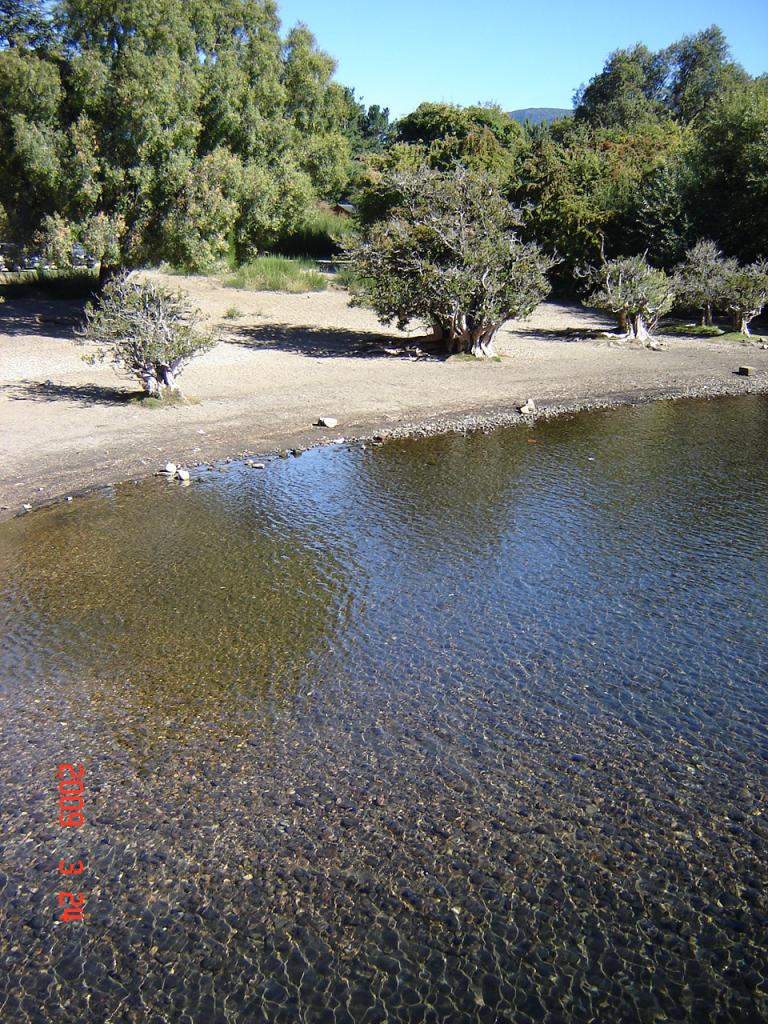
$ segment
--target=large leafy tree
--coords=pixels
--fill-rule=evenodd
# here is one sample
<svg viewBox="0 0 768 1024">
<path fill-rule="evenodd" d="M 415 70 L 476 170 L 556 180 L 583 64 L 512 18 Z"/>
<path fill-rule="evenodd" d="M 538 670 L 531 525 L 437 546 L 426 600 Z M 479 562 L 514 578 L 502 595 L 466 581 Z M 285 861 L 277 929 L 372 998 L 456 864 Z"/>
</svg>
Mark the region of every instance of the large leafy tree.
<svg viewBox="0 0 768 1024">
<path fill-rule="evenodd" d="M 603 70 L 585 87 L 581 87 L 574 96 L 575 118 L 596 127 L 607 128 L 632 128 L 644 122 L 655 120 L 664 110 L 664 90 L 668 64 L 664 55 L 650 51 L 646 46 L 639 44 L 632 48 L 617 50 L 610 55 Z"/>
<path fill-rule="evenodd" d="M 683 37 L 661 53 L 668 69 L 664 103 L 666 109 L 676 118 L 684 123 L 691 123 L 704 113 L 712 101 L 730 85 L 746 82 L 750 78 L 739 65 L 731 61 L 728 43 L 721 29 L 714 25 L 696 34 Z"/>
<path fill-rule="evenodd" d="M 549 291 L 547 272 L 553 263 L 535 244 L 522 242 L 518 235 L 519 217 L 486 174 L 460 167 L 442 173 L 424 166 L 417 171 L 395 175 L 384 183 L 389 195 L 397 197 L 386 218 L 368 227 L 361 242 L 349 252 L 359 281 L 354 289 L 355 301 L 371 306 L 385 324 L 395 322 L 401 330 L 414 320 L 432 324 L 435 338 L 443 342 L 448 352 L 468 352 L 474 355 L 492 355 L 495 333 L 509 318 L 528 316 Z"/>
<path fill-rule="evenodd" d="M 96 257 L 128 266 L 166 258 L 196 268 L 231 251 L 244 255 L 299 227 L 321 198 L 337 198 L 349 179 L 348 92 L 332 80 L 335 63 L 318 49 L 309 30 L 299 25 L 283 39 L 274 0 L 105 0 L 61 0 L 55 11 L 55 46 L 42 47 L 30 29 L 22 46 L 9 28 L 3 37 L 11 40 L 0 54 L 0 82 L 6 101 L 0 116 L 0 202 L 8 213 L 15 237 L 23 242 L 40 230 L 49 245 L 61 251 L 65 241 L 105 241 Z"/>
<path fill-rule="evenodd" d="M 448 170 L 459 165 L 483 171 L 493 176 L 501 187 L 508 185 L 515 171 L 518 154 L 525 145 L 525 131 L 519 123 L 513 120 L 496 105 L 490 104 L 465 107 L 443 103 L 422 103 L 416 110 L 396 122 L 393 134 L 395 142 L 418 148 L 421 159 L 434 169 Z"/>
<path fill-rule="evenodd" d="M 537 132 L 520 162 L 519 183 L 514 191 L 514 199 L 528 210 L 525 220 L 526 236 L 536 240 L 548 251 L 562 260 L 558 276 L 570 279 L 578 266 L 597 263 L 604 248 L 613 253 L 636 253 L 669 238 L 665 217 L 678 203 L 673 190 L 671 195 L 662 188 L 669 182 L 655 179 L 666 162 L 672 160 L 680 144 L 681 128 L 670 122 L 647 122 L 630 131 L 622 128 L 593 128 L 579 121 L 564 123 L 552 129 Z"/>
<path fill-rule="evenodd" d="M 714 99 L 698 128 L 687 158 L 690 177 L 689 207 L 698 233 L 716 238 L 727 254 L 748 262 L 768 254 L 768 76 L 747 83 L 732 85 Z"/>
<path fill-rule="evenodd" d="M 714 25 L 694 35 L 684 37 L 656 53 L 640 43 L 630 49 L 620 49 L 610 55 L 602 71 L 577 91 L 574 100 L 576 118 L 597 127 L 617 127 L 630 128 L 662 116 L 669 116 L 685 124 L 693 121 L 704 112 L 712 100 L 729 84 L 747 81 L 748 77 L 742 68 L 730 60 L 728 44 L 721 30 Z"/>
</svg>

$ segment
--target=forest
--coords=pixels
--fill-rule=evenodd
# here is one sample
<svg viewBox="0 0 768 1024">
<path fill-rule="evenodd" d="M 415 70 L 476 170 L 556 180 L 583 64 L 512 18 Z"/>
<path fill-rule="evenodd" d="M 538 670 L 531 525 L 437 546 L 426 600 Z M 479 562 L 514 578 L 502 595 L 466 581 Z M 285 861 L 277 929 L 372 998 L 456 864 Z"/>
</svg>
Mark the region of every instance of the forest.
<svg viewBox="0 0 768 1024">
<path fill-rule="evenodd" d="M 107 268 L 166 264 L 196 273 L 222 260 L 234 266 L 262 252 L 331 256 L 353 229 L 352 219 L 332 212 L 340 199 L 353 203 L 362 226 L 384 217 L 388 205 L 382 183 L 401 173 L 479 172 L 519 214 L 519 238 L 537 244 L 551 262 L 553 281 L 564 290 L 582 287 L 581 275 L 608 259 L 644 256 L 652 267 L 665 272 L 678 265 L 697 242 L 706 239 L 723 259 L 750 265 L 768 254 L 768 76 L 752 77 L 731 58 L 727 41 L 715 25 L 654 52 L 641 44 L 613 52 L 592 79 L 575 93 L 573 115 L 545 124 L 519 124 L 494 103 L 465 107 L 427 102 L 392 124 L 387 109 L 359 101 L 352 87 L 336 82 L 334 60 L 320 49 L 303 23 L 284 33 L 274 0 L 62 0 L 52 8 L 36 0 L 2 0 L 0 18 L 0 239 L 64 266 L 83 250 Z"/>
</svg>

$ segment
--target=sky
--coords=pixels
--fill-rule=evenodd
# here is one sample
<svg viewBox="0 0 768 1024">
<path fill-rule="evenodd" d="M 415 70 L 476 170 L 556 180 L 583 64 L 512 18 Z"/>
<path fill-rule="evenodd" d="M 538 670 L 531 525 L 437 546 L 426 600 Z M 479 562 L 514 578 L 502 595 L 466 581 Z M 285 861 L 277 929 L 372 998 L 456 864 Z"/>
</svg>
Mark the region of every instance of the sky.
<svg viewBox="0 0 768 1024">
<path fill-rule="evenodd" d="M 645 0 L 635 4 L 612 0 L 560 0 L 517 2 L 513 0 L 356 0 L 277 0 L 284 30 L 303 20 L 308 25 L 321 47 L 338 61 L 337 80 L 354 88 L 358 99 L 388 107 L 395 118 L 411 111 L 422 101 L 449 102 L 465 105 L 486 101 L 497 102 L 506 110 L 528 107 L 571 107 L 574 90 L 600 71 L 610 51 L 642 42 L 654 50 L 717 23 L 730 43 L 733 58 L 754 75 L 768 72 L 768 2 L 764 0 Z"/>
</svg>

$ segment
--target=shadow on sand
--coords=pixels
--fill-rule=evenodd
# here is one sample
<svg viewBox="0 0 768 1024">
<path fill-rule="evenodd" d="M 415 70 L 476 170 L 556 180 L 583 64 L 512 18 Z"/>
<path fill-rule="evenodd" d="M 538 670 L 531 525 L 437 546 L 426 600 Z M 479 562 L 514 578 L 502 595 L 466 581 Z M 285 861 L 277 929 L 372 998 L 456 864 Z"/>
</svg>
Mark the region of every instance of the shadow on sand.
<svg viewBox="0 0 768 1024">
<path fill-rule="evenodd" d="M 57 384 L 51 381 L 41 382 L 25 380 L 17 383 L 1 385 L 0 390 L 8 399 L 22 401 L 52 402 L 64 400 L 73 402 L 83 406 L 102 405 L 123 405 L 144 395 L 142 391 L 130 391 L 92 384 L 78 385 Z"/>
<path fill-rule="evenodd" d="M 226 340 L 230 343 L 257 350 L 269 350 L 297 353 L 316 358 L 338 357 L 355 358 L 439 358 L 440 354 L 434 342 L 424 337 L 399 338 L 337 328 L 271 324 L 262 326 L 237 328 L 228 331 Z"/>
</svg>

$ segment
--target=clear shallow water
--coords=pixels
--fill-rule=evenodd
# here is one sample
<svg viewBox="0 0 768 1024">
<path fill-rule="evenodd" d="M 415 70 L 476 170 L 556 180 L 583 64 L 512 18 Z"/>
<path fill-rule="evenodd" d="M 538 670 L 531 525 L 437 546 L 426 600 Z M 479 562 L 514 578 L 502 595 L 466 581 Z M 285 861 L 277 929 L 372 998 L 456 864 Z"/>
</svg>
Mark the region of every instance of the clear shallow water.
<svg viewBox="0 0 768 1024">
<path fill-rule="evenodd" d="M 185 489 L 158 480 L 16 520 L 0 529 L 0 683 L 4 825 L 0 856 L 0 1019 L 4 1021 L 227 1022 L 763 1021 L 768 1014 L 768 639 L 768 401 L 747 398 L 654 406 L 574 417 L 528 430 L 387 444 L 369 451 L 330 449 L 270 463 L 264 473 L 233 465 Z M 57 824 L 56 764 L 85 763 L 87 825 L 65 830 Z M 57 923 L 58 862 L 83 856 L 87 923 Z"/>
</svg>

